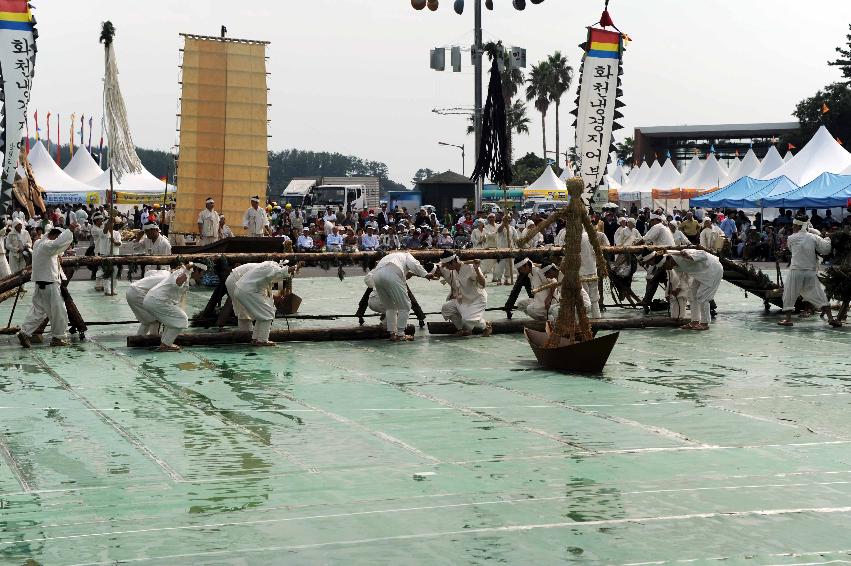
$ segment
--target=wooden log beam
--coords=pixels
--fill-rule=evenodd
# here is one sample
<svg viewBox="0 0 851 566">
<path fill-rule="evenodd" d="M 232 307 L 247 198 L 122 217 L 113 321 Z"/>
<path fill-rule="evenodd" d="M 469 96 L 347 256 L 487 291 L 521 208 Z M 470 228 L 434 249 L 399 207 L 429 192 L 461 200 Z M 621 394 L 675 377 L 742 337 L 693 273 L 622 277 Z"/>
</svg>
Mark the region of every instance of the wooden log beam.
<svg viewBox="0 0 851 566">
<path fill-rule="evenodd" d="M 616 330 L 678 327 L 686 323 L 687 321 L 665 317 L 651 317 L 647 318 L 609 319 L 591 320 L 592 330 Z M 491 322 L 494 334 L 514 334 L 523 332 L 524 327 L 544 332 L 545 326 L 544 321 L 537 321 L 529 319 L 524 320 L 504 320 Z M 454 334 L 458 331 L 451 322 L 428 322 L 429 333 L 435 335 L 445 335 Z M 482 331 L 476 330 L 477 335 Z"/>
<path fill-rule="evenodd" d="M 366 326 L 360 327 L 309 329 L 273 330 L 269 339 L 276 342 L 305 341 L 313 342 L 330 341 L 369 340 L 390 338 L 386 328 L 382 326 Z M 218 332 L 190 333 L 180 334 L 176 340 L 176 344 L 183 346 L 224 345 L 231 344 L 251 344 L 251 332 L 234 332 Z M 161 342 L 158 336 L 140 336 L 132 335 L 127 337 L 127 347 L 149 347 L 156 346 Z M 416 328 L 412 325 L 407 325 L 406 334 L 413 336 Z"/>
<path fill-rule="evenodd" d="M 17 326 L 13 326 L 9 327 L 6 327 L 0 328 L 0 335 L 12 335 L 17 334 L 20 330 L 21 329 Z"/>
<path fill-rule="evenodd" d="M 224 259 L 233 264 L 239 264 L 268 261 L 315 262 L 333 262 L 341 264 L 359 264 L 365 261 L 376 261 L 388 254 L 384 252 L 299 252 L 297 253 L 193 253 L 181 255 L 155 256 L 132 255 L 124 256 L 65 256 L 61 258 L 61 265 L 66 268 L 97 267 L 106 262 L 114 266 L 175 265 L 180 262 L 195 261 L 215 261 Z M 455 251 L 461 260 L 484 259 L 502 259 L 518 257 L 527 257 L 536 261 L 550 261 L 562 255 L 562 247 L 549 246 L 531 249 L 468 249 Z M 610 246 L 602 248 L 604 253 L 623 254 L 636 254 L 646 249 L 678 251 L 684 249 L 695 249 L 695 246 Z M 29 281 L 29 269 L 22 272 L 0 280 L 0 293 L 19 286 Z M 444 250 L 412 250 L 408 252 L 420 261 L 436 261 L 442 254 Z"/>
</svg>

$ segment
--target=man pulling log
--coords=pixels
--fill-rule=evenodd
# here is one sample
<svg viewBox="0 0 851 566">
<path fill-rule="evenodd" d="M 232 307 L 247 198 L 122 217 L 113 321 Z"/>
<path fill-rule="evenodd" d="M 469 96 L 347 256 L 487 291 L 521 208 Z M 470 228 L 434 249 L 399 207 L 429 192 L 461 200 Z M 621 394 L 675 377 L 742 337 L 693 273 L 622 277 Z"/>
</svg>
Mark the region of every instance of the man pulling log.
<svg viewBox="0 0 851 566">
<path fill-rule="evenodd" d="M 412 276 L 417 276 L 432 280 L 436 277 L 433 273 L 433 268 L 428 270 L 408 252 L 395 252 L 387 255 L 379 261 L 376 267 L 367 276 L 366 284 L 374 288 L 377 297 L 385 308 L 385 320 L 391 341 L 397 342 L 413 340 L 413 336 L 406 335 L 405 331 L 411 306 L 406 280 Z"/>
<path fill-rule="evenodd" d="M 441 309 L 441 313 L 445 319 L 453 323 L 457 330 L 456 335 L 461 336 L 470 336 L 474 330 L 481 330 L 483 336 L 489 336 L 492 332 L 492 326 L 484 317 L 488 297 L 486 289 L 487 282 L 481 270 L 479 260 L 474 260 L 469 263 L 462 263 L 454 253 L 446 251 L 439 261 L 441 275 L 450 287 L 450 293 Z"/>
<path fill-rule="evenodd" d="M 277 299 L 283 300 L 282 296 L 273 296 L 272 288 L 275 283 L 282 284 L 285 280 L 290 279 L 299 271 L 301 264 L 291 267 L 285 262 L 266 261 L 261 263 L 245 264 L 233 269 L 226 282 L 226 286 L 238 321 L 238 331 L 252 331 L 252 346 L 276 346 L 269 338 L 277 307 Z"/>
<path fill-rule="evenodd" d="M 655 265 L 667 271 L 675 271 L 675 276 L 687 276 L 689 299 L 691 306 L 691 322 L 680 328 L 684 330 L 709 330 L 709 324 L 711 320 L 710 305 L 723 279 L 723 267 L 719 259 L 711 253 L 701 250 L 683 250 L 665 255 L 651 254 L 643 258 L 649 265 Z"/>
<path fill-rule="evenodd" d="M 552 263 L 539 267 L 526 257 L 515 261 L 514 265 L 519 275 L 528 277 L 532 288 L 533 297 L 529 299 L 523 299 L 517 303 L 517 307 L 534 320 L 554 322 L 558 314 L 558 308 L 559 302 L 558 291 L 560 272 L 555 264 Z M 548 284 L 553 286 L 545 288 Z"/>
<path fill-rule="evenodd" d="M 834 318 L 826 295 L 818 276 L 819 256 L 831 253 L 831 239 L 822 237 L 820 232 L 810 227 L 808 216 L 798 216 L 793 220 L 792 233 L 787 240 L 787 245 L 791 253 L 790 270 L 785 280 L 783 291 L 783 311 L 786 317 L 777 324 L 784 326 L 794 326 L 791 318 L 795 308 L 795 304 L 799 296 L 824 313 L 831 327 L 839 327 L 843 324 Z"/>
<path fill-rule="evenodd" d="M 196 284 L 207 270 L 207 265 L 189 262 L 186 267 L 182 267 L 172 272 L 146 294 L 142 304 L 143 308 L 151 314 L 155 321 L 163 325 L 163 330 L 158 351 L 168 352 L 179 351 L 180 347 L 173 344 L 181 329 L 188 328 L 189 324 L 188 317 L 181 305 L 189 286 Z"/>
<path fill-rule="evenodd" d="M 155 270 L 148 273 L 141 279 L 131 284 L 126 293 L 125 297 L 129 307 L 131 308 L 140 324 L 137 332 L 137 336 L 158 336 L 160 333 L 160 324 L 154 315 L 143 306 L 144 300 L 149 292 L 171 275 L 171 271 L 161 270 Z"/>
<path fill-rule="evenodd" d="M 51 229 L 46 236 L 37 241 L 33 247 L 32 279 L 36 284 L 30 310 L 17 335 L 22 347 L 31 348 L 31 337 L 47 317 L 50 319 L 52 337 L 50 345 L 55 347 L 68 345 L 67 334 L 68 316 L 60 290 L 61 280 L 61 272 L 59 258 L 73 242 L 73 230 L 77 227 L 73 223 L 70 229 L 63 230 L 56 228 Z"/>
</svg>

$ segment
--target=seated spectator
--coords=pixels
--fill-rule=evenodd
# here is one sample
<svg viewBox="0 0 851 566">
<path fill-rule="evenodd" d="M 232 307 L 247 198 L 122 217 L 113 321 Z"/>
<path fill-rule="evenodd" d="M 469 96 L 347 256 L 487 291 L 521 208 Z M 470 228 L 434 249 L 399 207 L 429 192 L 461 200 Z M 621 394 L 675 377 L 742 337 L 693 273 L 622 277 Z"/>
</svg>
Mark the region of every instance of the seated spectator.
<svg viewBox="0 0 851 566">
<path fill-rule="evenodd" d="M 366 233 L 362 235 L 361 240 L 361 249 L 364 251 L 374 251 L 378 248 L 379 244 L 378 238 L 375 234 L 375 229 L 372 224 L 368 222 L 366 228 Z"/>
<path fill-rule="evenodd" d="M 343 246 L 344 242 L 344 237 L 340 233 L 341 228 L 338 224 L 333 227 L 332 233 L 327 236 L 326 241 L 327 251 L 338 252 L 342 251 Z"/>
<path fill-rule="evenodd" d="M 450 249 L 454 247 L 454 240 L 452 237 L 448 228 L 444 228 L 441 233 L 437 240 L 437 247 L 443 249 Z"/>
<path fill-rule="evenodd" d="M 314 247 L 314 239 L 309 235 L 303 232 L 303 229 L 299 228 L 295 228 L 295 234 L 297 235 L 296 246 L 297 251 L 313 251 Z"/>
</svg>

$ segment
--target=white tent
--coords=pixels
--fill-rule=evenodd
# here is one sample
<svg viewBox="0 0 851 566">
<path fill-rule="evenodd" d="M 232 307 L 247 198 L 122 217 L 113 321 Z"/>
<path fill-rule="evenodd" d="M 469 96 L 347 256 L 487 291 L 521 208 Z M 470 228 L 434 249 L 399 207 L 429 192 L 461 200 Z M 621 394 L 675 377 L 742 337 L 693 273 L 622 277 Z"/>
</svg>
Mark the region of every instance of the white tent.
<svg viewBox="0 0 851 566">
<path fill-rule="evenodd" d="M 123 175 L 120 183 L 113 177 L 113 189 L 116 191 L 138 194 L 158 194 L 162 195 L 166 189 L 166 183 L 156 177 L 143 168 L 140 173 L 126 173 Z M 110 188 L 110 170 L 108 169 L 90 182 L 94 187 L 105 190 Z M 174 185 L 168 184 L 168 191 L 170 193 L 175 191 Z"/>
<path fill-rule="evenodd" d="M 784 157 L 783 158 L 784 163 L 789 162 L 794 156 L 791 151 L 787 151 Z"/>
<path fill-rule="evenodd" d="M 838 173 L 851 166 L 851 154 L 842 147 L 829 132 L 826 127 L 822 126 L 808 143 L 792 158 L 776 169 L 768 173 L 766 178 L 774 178 L 785 176 L 798 185 L 803 186 L 816 178 L 823 173 Z"/>
<path fill-rule="evenodd" d="M 560 176 L 558 178 L 561 180 L 566 182 L 567 180 L 573 176 L 570 168 L 565 168 L 562 172 Z"/>
<path fill-rule="evenodd" d="M 68 165 L 64 168 L 64 172 L 73 178 L 81 182 L 86 183 L 90 182 L 95 178 L 102 174 L 103 172 L 84 146 L 80 146 L 77 150 Z"/>
<path fill-rule="evenodd" d="M 644 161 L 639 166 L 633 167 L 633 168 L 628 175 L 628 183 L 630 186 L 637 187 L 641 183 L 646 176 L 649 170 L 649 165 L 648 167 Z"/>
<path fill-rule="evenodd" d="M 654 159 L 651 167 L 649 167 L 647 174 L 643 179 L 633 190 L 651 190 L 654 184 L 661 173 L 662 167 L 658 160 Z"/>
<path fill-rule="evenodd" d="M 36 142 L 29 153 L 28 158 L 37 184 L 45 190 L 45 203 L 50 204 L 75 203 L 98 203 L 103 202 L 103 192 L 92 186 L 81 182 L 71 177 L 60 168 L 50 156 L 41 142 Z"/>
<path fill-rule="evenodd" d="M 680 174 L 669 157 L 661 168 L 659 173 L 653 182 L 649 187 L 649 189 L 662 189 L 666 190 L 676 188 L 680 178 Z"/>
<path fill-rule="evenodd" d="M 760 180 L 766 180 L 774 178 L 767 175 L 783 165 L 783 159 L 776 147 L 771 146 L 765 157 L 763 159 L 759 167 L 753 171 L 750 177 Z"/>
<path fill-rule="evenodd" d="M 851 175 L 851 166 L 849 166 L 849 167 L 841 172 L 840 173 L 840 174 L 845 175 Z"/>
<path fill-rule="evenodd" d="M 731 162 L 727 168 L 730 179 L 738 179 L 739 177 L 738 172 L 742 165 L 742 161 L 736 156 Z"/>
<path fill-rule="evenodd" d="M 696 154 L 688 163 L 682 173 L 677 184 L 679 186 L 685 186 L 684 183 L 697 175 L 702 167 L 702 162 Z"/>
<path fill-rule="evenodd" d="M 554 172 L 552 168 L 548 164 L 539 178 L 525 189 L 529 191 L 566 191 L 566 185 Z M 162 183 L 160 186 L 160 190 L 162 190 Z"/>
<path fill-rule="evenodd" d="M 752 149 L 749 149 L 736 172 L 736 175 L 730 175 L 729 181 L 733 182 L 745 176 L 752 176 L 753 172 L 760 166 L 760 161 Z"/>
<path fill-rule="evenodd" d="M 685 184 L 681 184 L 680 188 L 707 190 L 713 189 L 725 185 L 728 178 L 727 172 L 721 167 L 714 154 L 710 154 L 704 162 L 698 174 L 687 180 Z"/>
<path fill-rule="evenodd" d="M 628 184 L 628 178 L 621 164 L 618 164 L 611 175 L 612 179 L 617 183 L 622 186 Z"/>
</svg>

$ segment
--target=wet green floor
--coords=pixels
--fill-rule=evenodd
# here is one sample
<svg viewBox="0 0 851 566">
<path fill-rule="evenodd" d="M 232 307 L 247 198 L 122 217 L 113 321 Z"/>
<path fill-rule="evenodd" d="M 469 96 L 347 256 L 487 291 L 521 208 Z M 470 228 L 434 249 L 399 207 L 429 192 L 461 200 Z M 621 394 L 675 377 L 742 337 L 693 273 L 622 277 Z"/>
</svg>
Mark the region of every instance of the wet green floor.
<svg viewBox="0 0 851 566">
<path fill-rule="evenodd" d="M 69 348 L 20 350 L 12 338 L 0 336 L 0 564 L 23 564 L 28 558 L 45 565 L 137 563 L 148 564 L 668 564 L 673 563 L 820 564 L 851 560 L 851 388 L 851 331 L 828 331 L 815 319 L 786 330 L 762 315 L 761 303 L 724 284 L 718 297 L 721 318 L 708 334 L 663 329 L 624 332 L 603 378 L 568 377 L 536 369 L 522 336 L 460 339 L 420 336 L 415 343 L 303 343 L 256 351 L 239 347 L 194 348 L 168 356 L 124 347 L 124 335 L 134 327 L 101 327 L 89 333 L 90 342 Z M 325 277 L 297 283 L 305 313 L 352 312 L 362 291 L 360 277 L 353 274 L 343 282 Z M 71 289 L 84 315 L 93 321 L 132 318 L 121 298 L 102 298 L 85 282 L 74 282 Z M 419 280 L 411 285 L 427 311 L 437 310 L 445 289 Z M 493 305 L 503 303 L 506 289 L 492 290 Z M 0 320 L 7 321 L 11 303 L 0 304 Z M 193 312 L 206 297 L 192 294 Z"/>
</svg>

